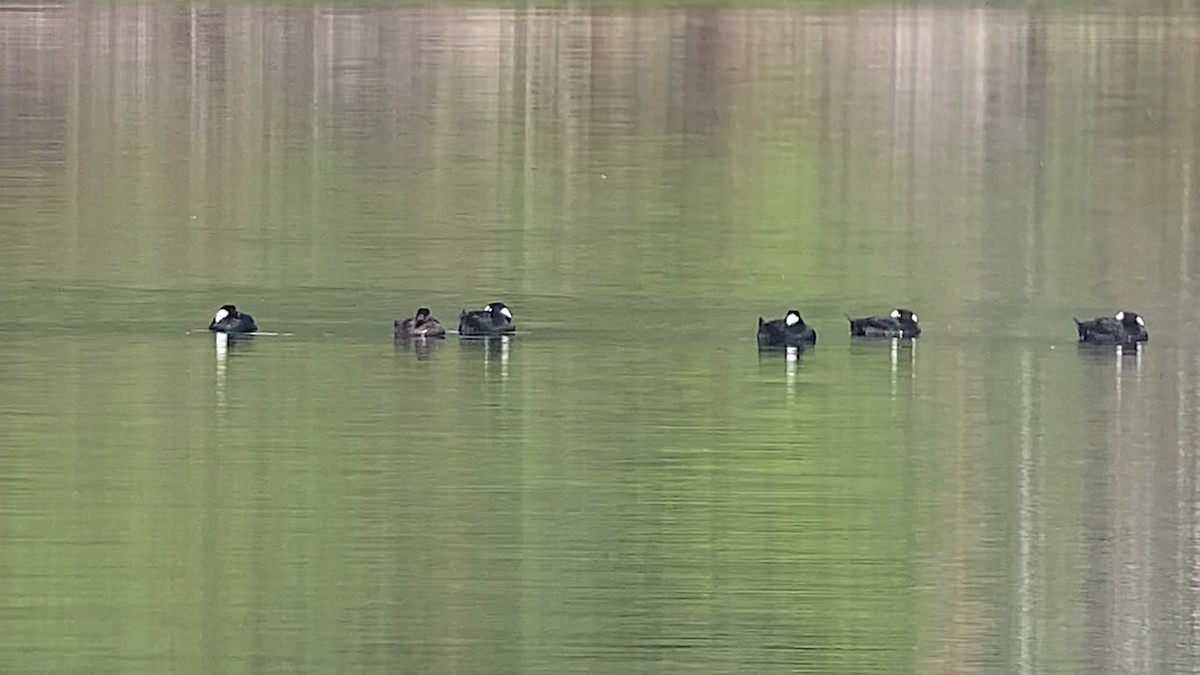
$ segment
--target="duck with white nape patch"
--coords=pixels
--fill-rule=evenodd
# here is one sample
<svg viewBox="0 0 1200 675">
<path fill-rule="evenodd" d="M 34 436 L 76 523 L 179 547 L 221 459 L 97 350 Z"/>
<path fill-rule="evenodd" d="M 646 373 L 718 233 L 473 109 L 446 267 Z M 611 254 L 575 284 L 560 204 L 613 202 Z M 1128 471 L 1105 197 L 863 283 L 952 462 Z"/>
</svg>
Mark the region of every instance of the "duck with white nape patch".
<svg viewBox="0 0 1200 675">
<path fill-rule="evenodd" d="M 462 311 L 458 329 L 460 336 L 494 336 L 511 334 L 516 332 L 512 313 L 503 302 L 492 302 L 480 310 Z"/>
<path fill-rule="evenodd" d="M 246 334 L 256 332 L 258 328 L 254 320 L 250 315 L 240 312 L 235 305 L 227 304 L 217 310 L 208 327 L 208 331 L 231 334 Z"/>
<path fill-rule="evenodd" d="M 1080 343 L 1107 345 L 1113 345 L 1117 344 L 1131 346 L 1148 341 L 1148 335 L 1143 318 L 1135 312 L 1127 311 L 1120 311 L 1112 318 L 1100 317 L 1090 321 L 1081 321 L 1074 318 Z"/>
<path fill-rule="evenodd" d="M 816 343 L 816 331 L 804 323 L 803 318 L 797 310 L 791 309 L 786 313 L 785 318 L 766 321 L 760 316 L 758 322 L 757 340 L 759 348 L 796 347 L 805 347 Z"/>
<path fill-rule="evenodd" d="M 846 316 L 850 323 L 850 336 L 874 338 L 898 338 L 902 339 L 919 337 L 921 331 L 916 314 L 909 310 L 896 307 L 887 317 L 876 316 L 866 317 L 857 319 Z"/>
</svg>

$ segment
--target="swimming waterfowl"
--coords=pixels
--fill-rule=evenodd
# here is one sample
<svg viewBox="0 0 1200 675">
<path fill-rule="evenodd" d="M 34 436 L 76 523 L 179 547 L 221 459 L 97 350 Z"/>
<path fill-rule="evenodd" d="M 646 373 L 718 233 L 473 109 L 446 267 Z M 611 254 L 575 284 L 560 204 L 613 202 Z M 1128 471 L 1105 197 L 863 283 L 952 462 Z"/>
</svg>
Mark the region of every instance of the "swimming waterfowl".
<svg viewBox="0 0 1200 675">
<path fill-rule="evenodd" d="M 254 320 L 250 315 L 240 312 L 233 304 L 226 304 L 217 310 L 207 330 L 216 332 L 240 334 L 257 332 L 258 328 Z"/>
<path fill-rule="evenodd" d="M 760 348 L 793 346 L 801 347 L 816 343 L 816 331 L 805 324 L 800 314 L 797 310 L 792 309 L 787 312 L 784 318 L 766 321 L 760 316 L 758 322 L 757 341 Z"/>
<path fill-rule="evenodd" d="M 415 315 L 406 319 L 394 321 L 394 339 L 445 337 L 445 330 L 437 319 L 432 317 L 430 309 L 422 307 L 417 310 Z"/>
<path fill-rule="evenodd" d="M 467 336 L 482 336 L 510 334 L 516 331 L 511 312 L 503 302 L 492 302 L 480 310 L 462 311 L 458 329 L 460 335 Z"/>
<path fill-rule="evenodd" d="M 1140 342 L 1148 342 L 1148 335 L 1143 318 L 1136 313 L 1128 311 L 1120 311 L 1113 318 L 1105 317 L 1100 317 L 1090 321 L 1081 321 L 1074 319 L 1078 330 L 1079 341 L 1094 344 L 1112 344 L 1135 345 Z"/>
<path fill-rule="evenodd" d="M 892 310 L 889 316 L 885 317 L 874 316 L 857 319 L 847 317 L 850 323 L 850 332 L 851 336 L 890 338 L 914 338 L 920 335 L 921 331 L 916 315 L 909 310 L 898 308 Z"/>
</svg>

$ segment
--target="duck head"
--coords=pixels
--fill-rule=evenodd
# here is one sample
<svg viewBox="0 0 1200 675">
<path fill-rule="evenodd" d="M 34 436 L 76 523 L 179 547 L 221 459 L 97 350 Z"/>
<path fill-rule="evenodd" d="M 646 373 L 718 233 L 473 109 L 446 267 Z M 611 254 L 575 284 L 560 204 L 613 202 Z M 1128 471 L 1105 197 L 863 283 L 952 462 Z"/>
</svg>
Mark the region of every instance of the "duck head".
<svg viewBox="0 0 1200 675">
<path fill-rule="evenodd" d="M 1127 333 L 1139 342 L 1148 340 L 1148 334 L 1145 327 L 1144 319 L 1134 312 L 1126 311 L 1120 311 L 1114 318 L 1121 323 Z"/>
<path fill-rule="evenodd" d="M 890 314 L 891 318 L 901 323 L 906 333 L 919 333 L 919 325 L 917 315 L 909 310 L 901 308 L 895 308 Z"/>
<path fill-rule="evenodd" d="M 490 313 L 493 320 L 500 323 L 511 324 L 513 316 L 508 307 L 503 302 L 493 302 L 484 307 L 484 310 Z"/>
<path fill-rule="evenodd" d="M 227 304 L 217 310 L 208 328 L 210 330 L 214 330 L 223 322 L 230 319 L 235 320 L 241 317 L 235 305 Z"/>
<path fill-rule="evenodd" d="M 800 313 L 796 310 L 790 308 L 785 315 L 784 322 L 787 327 L 800 326 L 805 325 Z"/>
</svg>

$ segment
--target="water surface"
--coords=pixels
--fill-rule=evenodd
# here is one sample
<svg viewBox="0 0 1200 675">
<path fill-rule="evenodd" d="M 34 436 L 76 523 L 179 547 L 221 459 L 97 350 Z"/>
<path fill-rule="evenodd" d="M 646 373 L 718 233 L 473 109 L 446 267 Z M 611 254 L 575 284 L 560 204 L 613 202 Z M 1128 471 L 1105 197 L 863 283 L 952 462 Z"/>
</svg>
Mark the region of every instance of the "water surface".
<svg viewBox="0 0 1200 675">
<path fill-rule="evenodd" d="M 350 7 L 87 3 L 0 10 L 0 565 L 0 670 L 15 672 L 1065 673 L 1192 672 L 1199 667 L 1196 446 L 1200 437 L 1200 339 L 1193 313 L 1200 24 L 1194 14 L 937 8 Z M 392 345 L 391 321 L 427 305 L 450 326 L 461 309 L 498 299 L 513 307 L 521 333 L 509 341 Z M 1077 347 L 1071 321 L 1123 310 L 1146 315 L 1152 340 L 1137 356 Z M 926 332 L 915 345 L 849 340 L 843 314 L 885 313 L 897 304 L 917 310 Z M 793 306 L 819 331 L 819 346 L 795 357 L 756 352 L 753 325 Z M 222 303 L 235 302 L 275 335 L 218 347 L 203 326 Z"/>
</svg>

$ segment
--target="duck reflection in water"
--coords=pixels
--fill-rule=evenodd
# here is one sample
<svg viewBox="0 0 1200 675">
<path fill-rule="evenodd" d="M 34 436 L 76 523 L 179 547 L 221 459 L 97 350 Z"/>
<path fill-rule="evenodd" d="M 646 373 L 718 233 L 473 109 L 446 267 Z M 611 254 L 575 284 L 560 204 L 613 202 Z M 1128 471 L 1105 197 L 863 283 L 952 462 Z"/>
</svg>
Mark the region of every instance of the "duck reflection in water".
<svg viewBox="0 0 1200 675">
<path fill-rule="evenodd" d="M 804 354 L 809 350 L 800 346 L 791 345 L 782 347 L 768 348 L 760 348 L 758 352 L 760 365 L 765 365 L 769 363 L 782 363 L 785 371 L 788 375 L 794 375 Z"/>
<path fill-rule="evenodd" d="M 251 349 L 253 344 L 253 339 L 250 335 L 221 332 L 214 332 L 214 337 L 216 364 L 215 376 L 216 380 L 216 392 L 218 407 L 224 409 L 225 389 L 227 375 L 227 360 L 230 354 L 236 351 L 243 351 Z"/>
<path fill-rule="evenodd" d="M 1133 346 L 1123 345 L 1116 347 L 1115 361 L 1117 402 L 1120 403 L 1122 395 L 1122 384 L 1124 365 L 1127 361 L 1126 357 L 1130 356 L 1133 357 L 1133 370 L 1135 382 L 1141 382 L 1142 366 L 1143 342 L 1138 342 Z"/>
<path fill-rule="evenodd" d="M 236 352 L 244 352 L 252 349 L 254 342 L 254 336 L 247 334 L 240 334 L 220 332 L 213 333 L 215 345 L 215 349 L 218 362 L 222 362 L 230 354 Z"/>
<path fill-rule="evenodd" d="M 502 377 L 507 377 L 511 346 L 513 338 L 507 334 L 498 336 L 478 337 L 461 336 L 459 341 L 462 348 L 466 350 L 482 352 L 485 369 L 489 369 L 498 365 Z"/>
<path fill-rule="evenodd" d="M 420 361 L 428 361 L 441 347 L 444 343 L 444 340 L 439 338 L 416 337 L 412 338 L 394 340 L 394 350 L 396 354 L 411 353 Z"/>
<path fill-rule="evenodd" d="M 882 352 L 888 352 L 891 366 L 894 371 L 903 364 L 915 364 L 917 345 L 917 341 L 907 338 L 894 337 L 874 340 L 851 340 L 849 347 L 849 353 L 854 357 L 877 359 Z"/>
<path fill-rule="evenodd" d="M 1131 376 L 1134 382 L 1140 382 L 1142 378 L 1142 357 L 1145 350 L 1143 343 L 1109 345 L 1101 346 L 1086 344 L 1081 341 L 1077 354 L 1087 368 L 1107 375 L 1110 363 L 1112 368 L 1111 374 L 1117 402 L 1121 402 L 1123 393 L 1123 381 Z"/>
<path fill-rule="evenodd" d="M 1142 363 L 1142 357 L 1145 351 L 1144 343 L 1097 345 L 1080 341 L 1077 352 L 1084 360 L 1105 363 L 1111 362 L 1115 364 L 1117 375 L 1132 364 L 1134 371 L 1140 371 Z"/>
</svg>

